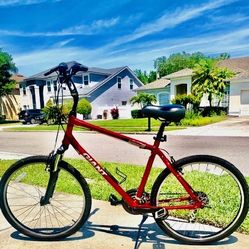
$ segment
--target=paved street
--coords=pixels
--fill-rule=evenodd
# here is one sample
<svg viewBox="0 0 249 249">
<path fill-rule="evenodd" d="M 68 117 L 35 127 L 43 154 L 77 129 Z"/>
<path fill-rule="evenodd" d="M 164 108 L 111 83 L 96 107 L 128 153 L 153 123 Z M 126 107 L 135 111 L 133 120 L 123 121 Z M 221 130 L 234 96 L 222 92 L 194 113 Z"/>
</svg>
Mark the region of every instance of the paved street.
<svg viewBox="0 0 249 249">
<path fill-rule="evenodd" d="M 249 137 L 228 137 L 206 136 L 185 136 L 168 135 L 168 143 L 162 143 L 162 148 L 166 149 L 178 159 L 187 155 L 200 154 L 208 154 L 222 157 L 235 164 L 244 174 L 249 175 L 249 169 L 248 165 L 249 159 L 249 155 L 248 151 L 249 145 Z M 102 161 L 121 162 L 142 165 L 146 164 L 146 159 L 148 158 L 149 152 L 138 148 L 129 144 L 106 136 L 93 133 L 76 133 L 76 136 L 85 148 L 94 156 L 96 160 Z M 55 132 L 0 132 L 0 151 L 4 156 L 4 152 L 19 153 L 23 153 L 32 155 L 47 154 L 52 150 L 56 134 Z M 131 135 L 131 136 L 146 142 L 153 142 L 153 135 Z M 71 148 L 66 152 L 65 156 L 70 157 L 79 158 L 79 155 Z M 158 160 L 155 165 L 160 165 L 162 164 L 160 160 Z M 61 137 L 58 140 L 60 144 Z"/>
</svg>

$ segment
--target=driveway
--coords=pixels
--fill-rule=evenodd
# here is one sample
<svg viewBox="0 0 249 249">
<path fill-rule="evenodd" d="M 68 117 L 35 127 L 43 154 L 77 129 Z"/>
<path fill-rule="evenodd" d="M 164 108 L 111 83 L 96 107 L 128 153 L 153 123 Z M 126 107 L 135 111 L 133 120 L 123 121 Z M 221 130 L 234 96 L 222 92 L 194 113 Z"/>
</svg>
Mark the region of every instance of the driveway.
<svg viewBox="0 0 249 249">
<path fill-rule="evenodd" d="M 169 134 L 176 135 L 181 135 L 202 136 L 232 136 L 245 137 L 249 137 L 249 117 L 228 117 L 228 119 L 224 121 L 213 124 L 200 127 L 191 127 L 184 130 L 171 131 Z"/>
</svg>

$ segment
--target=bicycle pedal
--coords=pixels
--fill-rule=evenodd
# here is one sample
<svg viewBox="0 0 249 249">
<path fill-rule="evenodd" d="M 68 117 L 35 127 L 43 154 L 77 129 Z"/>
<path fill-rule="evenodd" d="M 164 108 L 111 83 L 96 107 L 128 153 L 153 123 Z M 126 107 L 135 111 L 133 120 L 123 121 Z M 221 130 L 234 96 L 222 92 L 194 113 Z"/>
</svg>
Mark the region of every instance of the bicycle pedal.
<svg viewBox="0 0 249 249">
<path fill-rule="evenodd" d="M 167 217 L 168 215 L 168 211 L 165 209 L 163 208 L 155 212 L 155 219 L 163 219 Z"/>
<path fill-rule="evenodd" d="M 109 197 L 108 201 L 109 201 L 112 206 L 116 206 L 120 204 L 121 204 L 122 201 L 118 200 L 118 199 L 115 195 L 111 194 Z"/>
</svg>

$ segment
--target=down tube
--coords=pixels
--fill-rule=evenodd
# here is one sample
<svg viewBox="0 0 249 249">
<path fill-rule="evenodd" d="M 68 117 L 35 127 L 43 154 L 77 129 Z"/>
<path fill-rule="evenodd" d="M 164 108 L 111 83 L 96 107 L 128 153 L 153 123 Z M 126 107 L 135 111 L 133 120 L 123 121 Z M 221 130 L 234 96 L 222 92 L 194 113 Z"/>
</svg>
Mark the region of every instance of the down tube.
<svg viewBox="0 0 249 249">
<path fill-rule="evenodd" d="M 124 190 L 124 189 L 120 187 L 118 183 L 114 180 L 112 178 L 98 162 L 81 146 L 73 136 L 67 137 L 68 141 L 69 139 L 72 146 L 73 146 L 75 150 L 87 160 L 98 172 L 99 173 L 105 178 L 108 183 L 112 185 L 112 186 L 122 197 L 132 208 L 134 205 L 131 198 L 130 197 Z"/>
</svg>

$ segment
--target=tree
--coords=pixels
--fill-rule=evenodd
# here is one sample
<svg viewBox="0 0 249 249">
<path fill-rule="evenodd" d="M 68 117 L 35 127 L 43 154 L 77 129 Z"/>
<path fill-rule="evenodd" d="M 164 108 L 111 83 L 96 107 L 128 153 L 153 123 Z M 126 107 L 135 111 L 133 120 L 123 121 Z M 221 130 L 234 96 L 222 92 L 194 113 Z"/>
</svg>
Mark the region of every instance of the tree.
<svg viewBox="0 0 249 249">
<path fill-rule="evenodd" d="M 161 77 L 186 68 L 193 68 L 195 64 L 199 62 L 202 59 L 207 58 L 203 53 L 197 52 L 191 54 L 184 52 L 180 53 L 175 53 L 169 56 L 168 58 L 164 56 L 157 58 L 154 62 L 154 66 Z"/>
<path fill-rule="evenodd" d="M 156 80 L 157 76 L 156 77 L 156 72 L 154 71 L 150 71 L 148 75 L 146 71 L 143 72 L 139 69 L 135 69 L 134 71 L 136 75 L 142 83 L 147 84 Z"/>
<path fill-rule="evenodd" d="M 78 102 L 77 113 L 84 115 L 82 116 L 85 117 L 91 113 L 92 107 L 88 100 L 87 100 L 83 98 Z"/>
<path fill-rule="evenodd" d="M 13 79 L 12 81 L 11 78 L 12 74 L 17 72 L 17 69 L 13 61 L 12 62 L 12 57 L 8 53 L 4 52 L 0 49 L 0 115 L 1 117 L 2 105 L 2 100 L 1 98 L 6 95 L 11 93 L 11 92 L 15 87 L 16 83 Z"/>
<path fill-rule="evenodd" d="M 153 103 L 156 103 L 157 101 L 157 99 L 155 95 L 146 93 L 139 93 L 138 95 L 134 96 L 130 99 L 130 103 L 133 105 L 136 104 L 140 104 L 141 108 L 145 105 L 149 105 Z"/>
<path fill-rule="evenodd" d="M 202 60 L 195 66 L 194 70 L 192 86 L 192 93 L 200 99 L 202 98 L 204 94 L 206 94 L 208 98 L 210 108 L 211 106 L 212 108 L 212 101 L 214 97 L 215 96 L 219 98 L 221 100 L 224 96 L 227 84 L 227 80 L 233 77 L 234 73 L 226 68 L 221 68 L 217 66 L 217 64 L 218 60 L 209 58 L 208 59 Z"/>
</svg>

